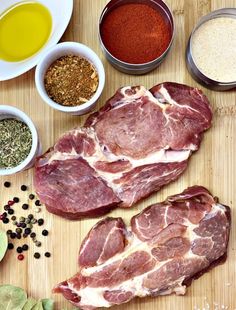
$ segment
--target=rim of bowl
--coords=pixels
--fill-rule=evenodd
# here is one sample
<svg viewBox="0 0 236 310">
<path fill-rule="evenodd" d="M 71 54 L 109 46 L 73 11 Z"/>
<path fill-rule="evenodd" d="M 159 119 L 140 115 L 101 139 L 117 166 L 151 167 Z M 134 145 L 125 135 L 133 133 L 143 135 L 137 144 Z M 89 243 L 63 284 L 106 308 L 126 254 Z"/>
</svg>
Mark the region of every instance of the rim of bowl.
<svg viewBox="0 0 236 310">
<path fill-rule="evenodd" d="M 29 128 L 31 132 L 32 136 L 32 144 L 30 152 L 26 158 L 18 165 L 15 167 L 7 169 L 1 169 L 0 167 L 0 175 L 7 175 L 14 174 L 23 170 L 28 166 L 35 156 L 38 148 L 39 140 L 38 134 L 35 126 L 33 122 L 29 116 L 19 109 L 15 107 L 6 105 L 0 105 L 0 115 L 2 115 L 6 114 L 7 118 L 11 117 L 17 119 L 18 119 L 25 123 Z"/>
<path fill-rule="evenodd" d="M 223 82 L 215 80 L 212 79 L 204 74 L 197 66 L 194 60 L 193 54 L 192 51 L 192 39 L 196 30 L 202 26 L 205 23 L 211 20 L 216 18 L 220 18 L 226 16 L 235 16 L 236 19 L 236 8 L 230 7 L 225 7 L 227 8 L 218 9 L 211 12 L 201 17 L 192 31 L 189 38 L 189 47 L 190 53 L 194 67 L 199 73 L 199 78 L 206 84 L 220 86 L 230 86 L 235 87 L 236 85 L 236 81 L 228 82 Z"/>
<path fill-rule="evenodd" d="M 140 67 L 148 65 L 152 66 L 152 64 L 154 64 L 164 56 L 165 54 L 170 48 L 173 42 L 175 35 L 176 30 L 175 26 L 174 17 L 172 12 L 169 7 L 164 1 L 160 0 L 158 1 L 162 2 L 163 6 L 159 5 L 168 18 L 170 22 L 172 25 L 172 34 L 171 39 L 168 46 L 162 54 L 158 57 L 148 62 L 143 63 L 139 64 L 125 62 L 116 57 L 112 54 L 110 52 L 106 47 L 102 39 L 101 32 L 101 27 L 104 17 L 106 13 L 109 14 L 109 12 L 107 12 L 113 8 L 108 8 L 108 7 L 113 0 L 110 0 L 106 5 L 103 10 L 100 16 L 99 21 L 99 32 L 98 30 L 99 35 L 99 39 L 103 48 L 109 55 L 111 57 L 125 67 L 128 66 L 132 67 L 133 66 L 137 67 L 137 71 L 139 67 Z M 155 1 L 156 0 L 147 0 L 151 3 L 158 5 Z M 123 1 L 125 2 L 127 0 L 118 0 L 121 2 L 121 6 Z"/>
<path fill-rule="evenodd" d="M 40 95 L 44 102 L 45 102 L 53 108 L 60 111 L 65 112 L 77 112 L 82 111 L 87 109 L 95 103 L 99 98 L 104 88 L 105 82 L 105 70 L 102 62 L 98 55 L 89 47 L 81 43 L 75 42 L 62 42 L 48 49 L 41 59 L 36 68 L 35 75 L 35 81 L 37 89 Z M 44 86 L 43 80 L 45 73 L 40 70 L 47 71 L 42 69 L 44 65 L 50 57 L 60 51 L 63 51 L 63 55 L 66 55 L 76 53 L 80 56 L 81 49 L 86 51 L 85 55 L 90 54 L 96 60 L 95 62 L 88 59 L 87 60 L 94 65 L 97 71 L 99 79 L 98 87 L 96 91 L 92 97 L 87 102 L 77 106 L 64 106 L 52 100 L 48 95 L 44 87 L 41 86 L 41 81 Z M 62 56 L 62 55 L 57 57 L 51 61 L 47 64 L 47 68 L 57 59 Z M 77 51 L 71 51 L 70 53 L 70 47 Z M 81 56 L 85 58 L 87 56 Z M 68 50 L 66 53 L 66 48 Z"/>
</svg>

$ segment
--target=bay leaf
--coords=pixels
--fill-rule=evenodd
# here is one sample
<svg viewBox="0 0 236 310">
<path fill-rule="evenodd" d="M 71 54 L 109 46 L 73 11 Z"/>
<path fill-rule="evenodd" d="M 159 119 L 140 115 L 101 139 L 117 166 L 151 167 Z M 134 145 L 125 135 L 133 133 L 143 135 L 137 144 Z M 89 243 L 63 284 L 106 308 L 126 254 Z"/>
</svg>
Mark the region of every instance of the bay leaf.
<svg viewBox="0 0 236 310">
<path fill-rule="evenodd" d="M 42 303 L 43 302 L 39 301 L 36 303 L 37 304 L 33 306 L 32 310 L 44 310 L 43 307 Z"/>
<path fill-rule="evenodd" d="M 6 233 L 4 231 L 0 231 L 0 261 L 2 260 L 5 255 L 8 245 L 8 239 Z"/>
<path fill-rule="evenodd" d="M 36 300 L 32 298 L 28 298 L 28 299 L 22 310 L 32 310 L 33 307 L 37 304 L 37 300 Z"/>
<path fill-rule="evenodd" d="M 0 302 L 1 300 L 0 306 L 0 310 L 22 310 L 22 309 L 25 304 L 27 300 L 27 296 L 24 290 L 20 288 L 10 285 L 1 285 L 0 288 Z"/>
<path fill-rule="evenodd" d="M 43 310 L 53 310 L 54 306 L 53 307 L 54 301 L 51 299 L 42 299 L 41 301 L 43 306 Z"/>
</svg>

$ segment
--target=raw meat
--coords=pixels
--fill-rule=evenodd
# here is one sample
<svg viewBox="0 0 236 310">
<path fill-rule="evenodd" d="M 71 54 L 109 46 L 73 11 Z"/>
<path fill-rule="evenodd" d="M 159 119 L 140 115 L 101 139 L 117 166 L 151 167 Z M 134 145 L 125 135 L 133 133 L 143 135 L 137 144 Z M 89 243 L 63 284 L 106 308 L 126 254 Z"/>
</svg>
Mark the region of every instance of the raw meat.
<svg viewBox="0 0 236 310">
<path fill-rule="evenodd" d="M 35 168 L 35 178 L 34 182 L 38 195 L 49 211 L 70 219 L 78 219 L 84 217 L 99 216 L 108 212 L 116 206 L 127 208 L 174 180 L 185 170 L 191 153 L 199 148 L 203 133 L 211 126 L 212 113 L 207 99 L 200 90 L 187 86 L 174 83 L 164 83 L 154 87 L 149 91 L 142 87 L 124 87 L 118 90 L 99 112 L 92 114 L 87 120 L 84 127 L 72 130 L 63 135 L 52 149 L 37 160 Z"/>
<path fill-rule="evenodd" d="M 155 296 L 175 293 L 179 295 L 185 294 L 186 286 L 205 272 L 225 260 L 226 256 L 230 227 L 230 208 L 221 204 L 202 186 L 194 186 L 187 189 L 178 195 L 168 197 L 163 203 L 154 204 L 132 218 L 130 227 L 126 227 L 121 218 L 107 218 L 97 223 L 91 230 L 81 245 L 79 257 L 80 271 L 72 278 L 59 284 L 53 292 L 60 293 L 74 305 L 84 310 L 90 310 L 101 307 L 108 307 L 125 303 L 136 297 Z"/>
</svg>

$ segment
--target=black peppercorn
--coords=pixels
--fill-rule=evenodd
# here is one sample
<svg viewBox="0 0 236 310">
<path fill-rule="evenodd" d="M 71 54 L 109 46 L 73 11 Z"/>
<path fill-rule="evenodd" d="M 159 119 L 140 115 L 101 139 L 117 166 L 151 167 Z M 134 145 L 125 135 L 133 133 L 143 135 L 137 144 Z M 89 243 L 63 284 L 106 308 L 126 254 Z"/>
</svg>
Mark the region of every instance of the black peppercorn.
<svg viewBox="0 0 236 310">
<path fill-rule="evenodd" d="M 34 257 L 37 259 L 41 258 L 40 257 L 40 253 L 36 252 L 35 254 L 34 252 Z"/>
<path fill-rule="evenodd" d="M 35 203 L 36 206 L 41 206 L 40 200 L 36 200 Z"/>
<path fill-rule="evenodd" d="M 47 236 L 48 235 L 48 231 L 47 230 L 43 230 L 42 233 L 43 236 Z"/>
<path fill-rule="evenodd" d="M 26 191 L 27 190 L 27 186 L 26 185 L 22 185 L 21 188 L 22 191 Z"/>
<path fill-rule="evenodd" d="M 16 219 L 16 216 L 12 216 L 11 219 L 13 221 L 17 220 Z"/>
<path fill-rule="evenodd" d="M 22 205 L 22 209 L 27 210 L 29 207 L 29 205 L 25 203 Z"/>
<path fill-rule="evenodd" d="M 13 200 L 16 204 L 17 203 L 19 202 L 19 198 L 18 197 L 14 197 Z"/>
<path fill-rule="evenodd" d="M 7 235 L 11 235 L 12 231 L 13 230 L 7 230 Z"/>
<path fill-rule="evenodd" d="M 3 218 L 7 217 L 7 212 L 3 212 L 2 215 Z"/>
<path fill-rule="evenodd" d="M 29 235 L 31 233 L 31 229 L 30 228 L 26 228 L 24 231 L 25 234 Z"/>
<path fill-rule="evenodd" d="M 44 221 L 41 217 L 38 221 L 38 225 L 41 226 L 44 224 Z"/>
<path fill-rule="evenodd" d="M 29 245 L 25 244 L 22 246 L 23 251 L 27 251 L 29 247 L 27 246 Z"/>
<path fill-rule="evenodd" d="M 16 236 L 17 239 L 21 239 L 21 234 L 17 233 Z"/>
<path fill-rule="evenodd" d="M 50 257 L 52 255 L 48 252 L 46 252 L 45 255 L 45 257 Z"/>
<path fill-rule="evenodd" d="M 36 237 L 36 233 L 32 232 L 30 235 L 31 238 L 35 238 Z"/>
<path fill-rule="evenodd" d="M 4 183 L 4 187 L 9 188 L 11 185 L 11 183 L 7 181 L 5 182 Z"/>
<path fill-rule="evenodd" d="M 9 205 L 5 205 L 4 208 L 5 211 L 7 211 L 11 208 L 10 207 Z"/>
<path fill-rule="evenodd" d="M 9 216 L 10 215 L 14 214 L 14 210 L 10 208 L 8 211 Z"/>
<path fill-rule="evenodd" d="M 28 237 L 28 235 L 24 233 L 23 235 L 23 239 L 24 238 Z"/>
<path fill-rule="evenodd" d="M 21 227 L 24 228 L 26 228 L 27 224 L 26 226 L 26 223 L 21 223 Z"/>
<path fill-rule="evenodd" d="M 33 214 L 29 214 L 28 217 L 29 219 L 33 219 L 34 218 Z"/>
<path fill-rule="evenodd" d="M 36 197 L 35 196 L 34 194 L 30 194 L 29 197 L 30 200 L 32 200 Z"/>
<path fill-rule="evenodd" d="M 16 233 L 12 232 L 10 235 L 11 240 L 12 239 L 15 239 L 16 237 Z"/>
<path fill-rule="evenodd" d="M 8 243 L 8 249 L 11 250 L 15 247 L 14 246 L 12 243 Z"/>
<path fill-rule="evenodd" d="M 2 222 L 5 224 L 8 224 L 9 223 L 9 219 L 7 218 L 3 218 Z"/>
<path fill-rule="evenodd" d="M 22 247 L 17 247 L 16 251 L 18 252 L 16 253 L 22 253 L 23 252 Z"/>
</svg>

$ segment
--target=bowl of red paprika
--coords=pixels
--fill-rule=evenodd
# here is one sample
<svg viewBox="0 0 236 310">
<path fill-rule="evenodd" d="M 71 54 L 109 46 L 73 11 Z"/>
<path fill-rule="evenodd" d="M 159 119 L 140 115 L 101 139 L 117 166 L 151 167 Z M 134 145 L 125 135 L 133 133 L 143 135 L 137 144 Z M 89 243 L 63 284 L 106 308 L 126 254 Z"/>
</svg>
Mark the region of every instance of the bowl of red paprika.
<svg viewBox="0 0 236 310">
<path fill-rule="evenodd" d="M 99 38 L 101 47 L 108 61 L 117 69 L 122 72 L 130 74 L 144 74 L 158 67 L 168 54 L 172 44 L 174 36 L 174 21 L 172 13 L 166 4 L 160 0 L 111 0 L 102 11 L 99 22 Z"/>
</svg>

